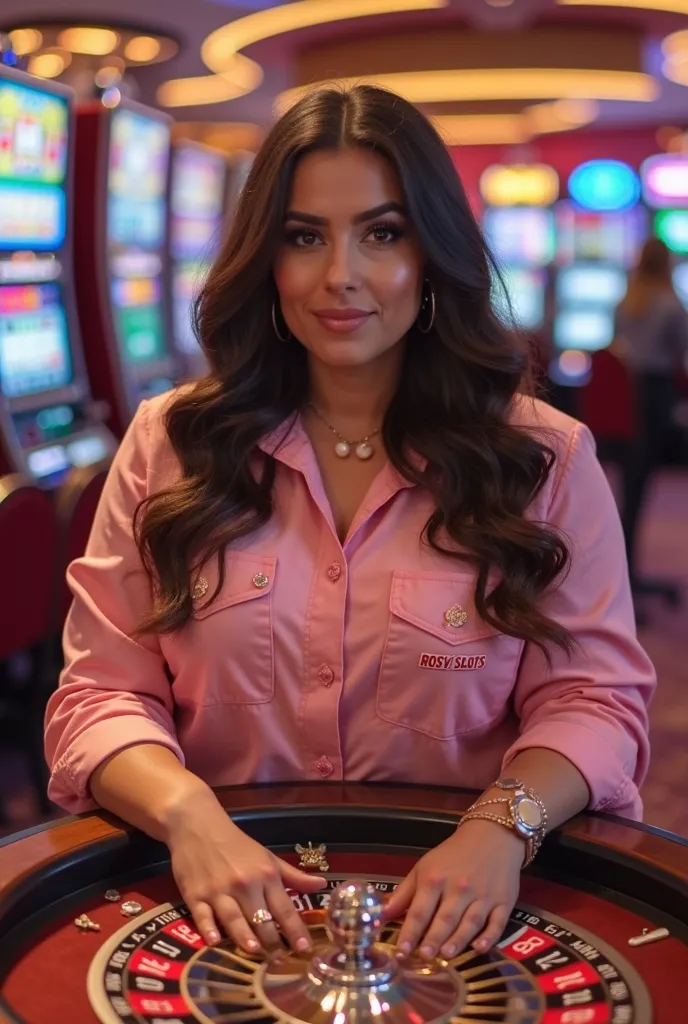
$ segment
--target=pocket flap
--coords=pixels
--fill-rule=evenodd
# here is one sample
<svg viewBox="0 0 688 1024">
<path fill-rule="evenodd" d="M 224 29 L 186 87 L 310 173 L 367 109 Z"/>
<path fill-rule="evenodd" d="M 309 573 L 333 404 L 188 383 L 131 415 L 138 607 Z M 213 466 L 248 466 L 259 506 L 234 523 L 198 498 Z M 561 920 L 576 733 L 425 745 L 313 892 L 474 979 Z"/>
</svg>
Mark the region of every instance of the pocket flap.
<svg viewBox="0 0 688 1024">
<path fill-rule="evenodd" d="M 192 580 L 192 591 L 194 608 L 193 617 L 200 620 L 229 607 L 244 602 L 264 597 L 270 593 L 273 587 L 277 562 L 277 558 L 243 551 L 230 551 L 225 557 L 225 576 L 223 585 L 215 599 L 208 603 L 218 586 L 218 560 L 214 557 Z"/>
<path fill-rule="evenodd" d="M 393 614 L 451 645 L 456 646 L 483 638 L 498 635 L 498 630 L 483 621 L 476 610 L 474 597 L 475 575 L 470 573 L 443 573 L 394 571 L 390 599 L 390 609 Z"/>
</svg>

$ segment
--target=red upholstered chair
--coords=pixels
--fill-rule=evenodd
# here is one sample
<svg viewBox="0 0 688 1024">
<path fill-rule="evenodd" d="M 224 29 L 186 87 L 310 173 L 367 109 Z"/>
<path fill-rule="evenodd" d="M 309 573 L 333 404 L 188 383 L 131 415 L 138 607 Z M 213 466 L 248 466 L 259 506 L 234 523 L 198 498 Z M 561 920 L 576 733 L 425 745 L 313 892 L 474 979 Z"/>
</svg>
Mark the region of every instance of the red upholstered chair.
<svg viewBox="0 0 688 1024">
<path fill-rule="evenodd" d="M 578 411 L 579 418 L 589 427 L 599 444 L 630 443 L 634 441 L 637 433 L 636 416 L 632 379 L 624 363 L 610 350 L 602 350 L 592 354 L 592 370 L 589 383 L 580 389 L 580 397 Z"/>
<path fill-rule="evenodd" d="M 97 507 L 107 475 L 107 468 L 97 466 L 73 470 L 68 477 L 58 495 L 57 502 L 57 516 L 59 528 L 59 547 L 56 616 L 57 632 L 61 630 L 71 603 L 71 594 L 67 585 L 65 576 L 68 565 L 84 553 Z"/>
<path fill-rule="evenodd" d="M 54 504 L 49 496 L 22 476 L 0 477 L 0 579 L 2 587 L 0 623 L 0 664 L 3 668 L 1 697 L 11 730 L 11 738 L 20 742 L 27 752 L 32 777 L 44 810 L 49 808 L 46 793 L 47 776 L 42 743 L 42 723 L 45 695 L 55 679 L 47 649 L 53 618 L 55 587 L 55 565 L 57 545 L 57 525 Z M 20 654 L 26 667 L 22 673 L 15 670 Z"/>
</svg>

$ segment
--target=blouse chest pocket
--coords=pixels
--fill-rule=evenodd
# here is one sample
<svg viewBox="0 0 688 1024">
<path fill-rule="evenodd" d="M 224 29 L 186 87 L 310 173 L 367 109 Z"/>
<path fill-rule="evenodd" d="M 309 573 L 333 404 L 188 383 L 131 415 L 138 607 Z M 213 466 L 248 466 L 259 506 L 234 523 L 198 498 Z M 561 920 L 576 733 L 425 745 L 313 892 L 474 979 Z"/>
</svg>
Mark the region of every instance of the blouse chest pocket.
<svg viewBox="0 0 688 1024">
<path fill-rule="evenodd" d="M 224 582 L 215 599 L 208 605 L 207 600 L 215 591 L 218 581 L 217 561 L 208 564 L 192 583 L 194 607 L 191 625 L 191 657 L 196 656 L 203 678 L 198 680 L 197 696 L 203 704 L 257 704 L 269 702 L 274 696 L 273 591 L 277 558 L 233 550 L 227 555 Z"/>
<path fill-rule="evenodd" d="M 390 613 L 377 690 L 377 714 L 385 721 L 411 729 L 439 740 L 446 740 L 485 727 L 503 714 L 515 682 L 524 642 L 501 634 L 478 617 L 474 600 L 475 577 L 471 574 L 407 572 L 397 571 L 393 573 L 390 603 Z"/>
</svg>

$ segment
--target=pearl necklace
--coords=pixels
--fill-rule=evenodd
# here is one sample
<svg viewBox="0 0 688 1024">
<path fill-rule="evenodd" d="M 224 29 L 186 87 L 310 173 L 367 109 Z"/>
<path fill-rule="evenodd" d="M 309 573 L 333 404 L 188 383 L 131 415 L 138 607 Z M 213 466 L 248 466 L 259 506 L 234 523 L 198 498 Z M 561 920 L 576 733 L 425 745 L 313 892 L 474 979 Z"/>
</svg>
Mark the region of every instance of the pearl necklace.
<svg viewBox="0 0 688 1024">
<path fill-rule="evenodd" d="M 375 450 L 370 440 L 381 433 L 381 428 L 377 429 L 361 439 L 356 441 L 347 440 L 323 415 L 315 406 L 311 401 L 308 405 L 329 430 L 339 439 L 334 448 L 335 453 L 338 457 L 343 459 L 348 457 L 354 448 L 357 458 L 363 461 L 370 459 L 374 453 Z"/>
</svg>

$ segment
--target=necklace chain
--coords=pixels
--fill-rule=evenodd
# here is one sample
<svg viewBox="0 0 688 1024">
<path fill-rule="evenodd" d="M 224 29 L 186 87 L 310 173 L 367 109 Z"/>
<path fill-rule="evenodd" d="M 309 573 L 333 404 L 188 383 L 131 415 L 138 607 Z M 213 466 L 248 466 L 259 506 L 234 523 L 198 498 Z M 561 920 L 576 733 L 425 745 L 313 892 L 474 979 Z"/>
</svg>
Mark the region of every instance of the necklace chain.
<svg viewBox="0 0 688 1024">
<path fill-rule="evenodd" d="M 309 406 L 318 417 L 339 440 L 353 447 L 367 442 L 374 437 L 381 433 L 381 428 L 378 428 L 359 440 L 349 440 L 334 427 L 317 408 L 312 402 L 308 402 Z"/>
<path fill-rule="evenodd" d="M 338 442 L 335 446 L 335 453 L 341 458 L 347 458 L 353 448 L 358 458 L 362 460 L 367 460 L 373 455 L 374 449 L 369 441 L 381 433 L 381 428 L 378 428 L 359 440 L 349 440 L 338 430 L 327 419 L 313 403 L 309 401 L 308 405 L 325 426 L 338 438 Z"/>
</svg>

